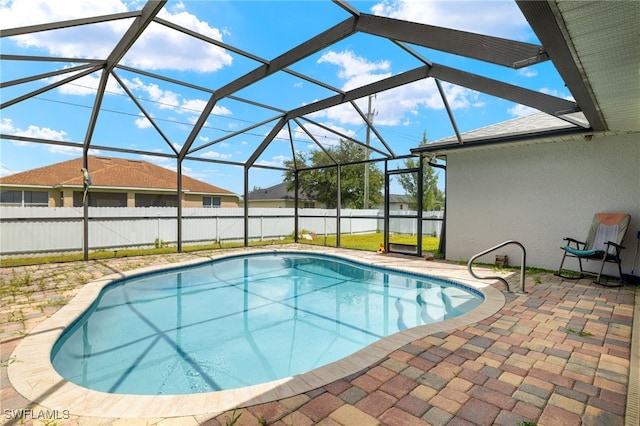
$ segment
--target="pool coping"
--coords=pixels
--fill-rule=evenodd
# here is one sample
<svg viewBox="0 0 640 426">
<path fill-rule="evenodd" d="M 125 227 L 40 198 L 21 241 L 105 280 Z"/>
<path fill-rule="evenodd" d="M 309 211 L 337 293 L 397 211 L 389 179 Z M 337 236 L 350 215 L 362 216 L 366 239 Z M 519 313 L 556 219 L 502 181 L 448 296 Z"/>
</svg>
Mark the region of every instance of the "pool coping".
<svg viewBox="0 0 640 426">
<path fill-rule="evenodd" d="M 283 399 L 307 392 L 358 372 L 382 359 L 404 345 L 436 333 L 457 328 L 483 320 L 498 312 L 505 304 L 504 294 L 489 283 L 470 278 L 463 266 L 437 262 L 428 262 L 421 258 L 402 255 L 381 254 L 352 250 L 321 247 L 292 248 L 288 246 L 269 246 L 225 251 L 208 257 L 184 262 L 143 268 L 109 275 L 87 283 L 70 302 L 28 334 L 16 348 L 11 357 L 17 361 L 8 366 L 9 379 L 16 390 L 27 399 L 49 409 L 80 416 L 118 418 L 148 418 L 192 416 L 219 413 L 237 408 Z M 271 252 L 277 251 L 323 254 L 398 271 L 427 275 L 456 282 L 480 291 L 484 296 L 484 302 L 472 311 L 449 320 L 407 329 L 384 338 L 340 360 L 301 374 L 266 383 L 229 390 L 185 395 L 144 395 L 112 394 L 84 388 L 66 380 L 51 365 L 50 354 L 57 339 L 95 300 L 102 289 L 113 281 L 163 270 L 195 265 L 234 255 Z"/>
</svg>

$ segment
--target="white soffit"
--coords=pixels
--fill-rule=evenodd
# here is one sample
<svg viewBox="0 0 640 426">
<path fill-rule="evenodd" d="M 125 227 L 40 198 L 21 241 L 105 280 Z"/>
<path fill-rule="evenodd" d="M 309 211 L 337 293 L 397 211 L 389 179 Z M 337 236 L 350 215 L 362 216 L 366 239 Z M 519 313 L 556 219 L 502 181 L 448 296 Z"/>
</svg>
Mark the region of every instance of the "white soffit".
<svg viewBox="0 0 640 426">
<path fill-rule="evenodd" d="M 592 89 L 609 130 L 618 131 L 640 131 L 640 1 L 558 1 L 556 5 L 561 15 L 572 44 L 578 57 L 576 59 Z"/>
</svg>

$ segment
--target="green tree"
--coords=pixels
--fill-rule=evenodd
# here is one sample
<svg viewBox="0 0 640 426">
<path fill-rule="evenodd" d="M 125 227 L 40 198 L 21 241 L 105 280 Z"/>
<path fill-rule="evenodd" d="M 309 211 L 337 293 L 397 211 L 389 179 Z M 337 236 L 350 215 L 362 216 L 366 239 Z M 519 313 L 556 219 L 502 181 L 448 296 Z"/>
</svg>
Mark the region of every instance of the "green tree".
<svg viewBox="0 0 640 426">
<path fill-rule="evenodd" d="M 442 204 L 444 200 L 444 193 L 437 187 L 438 177 L 433 167 L 425 162 L 423 165 L 423 210 L 434 210 Z M 412 208 L 417 208 L 417 200 L 418 188 L 417 173 L 407 173 L 398 175 L 398 181 L 405 191 L 410 200 Z M 419 167 L 419 159 L 410 158 L 404 161 L 404 167 L 408 169 Z M 420 144 L 421 146 L 427 143 L 426 130 L 423 134 L 423 138 Z"/>
<path fill-rule="evenodd" d="M 384 176 L 382 171 L 373 165 L 355 164 L 341 166 L 341 204 L 343 208 L 362 208 L 364 203 L 364 167 L 369 167 L 369 206 L 375 206 L 383 203 L 382 188 L 384 184 Z M 300 169 L 311 167 L 327 166 L 335 164 L 330 158 L 341 164 L 362 161 L 365 157 L 365 148 L 352 141 L 341 140 L 337 146 L 325 148 L 327 152 L 320 150 L 302 153 L 296 153 L 296 160 L 289 160 L 284 163 L 288 169 L 284 174 L 285 181 L 289 183 L 288 190 L 294 190 L 294 174 L 293 170 L 295 165 Z M 306 196 L 324 204 L 329 208 L 337 208 L 337 167 L 327 167 L 298 172 L 299 189 Z"/>
</svg>

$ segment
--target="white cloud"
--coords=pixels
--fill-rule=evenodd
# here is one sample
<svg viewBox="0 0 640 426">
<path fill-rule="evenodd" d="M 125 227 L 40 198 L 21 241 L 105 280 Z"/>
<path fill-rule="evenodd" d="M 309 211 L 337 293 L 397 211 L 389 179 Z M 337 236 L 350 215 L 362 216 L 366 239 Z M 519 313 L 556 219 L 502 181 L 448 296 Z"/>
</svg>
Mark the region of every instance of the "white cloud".
<svg viewBox="0 0 640 426">
<path fill-rule="evenodd" d="M 0 132 L 5 133 L 9 133 L 13 132 L 13 128 L 14 130 L 12 119 L 8 118 L 3 118 L 0 122 Z"/>
<path fill-rule="evenodd" d="M 270 160 L 261 160 L 255 163 L 258 164 L 256 165 L 275 167 L 284 167 L 284 162 L 291 159 L 292 158 L 282 155 L 277 155 L 279 156 L 275 156 Z"/>
<path fill-rule="evenodd" d="M 531 37 L 532 33 L 527 22 L 514 1 L 453 1 L 431 0 L 384 0 L 370 8 L 373 14 L 404 20 L 465 31 L 519 40 L 523 40 Z"/>
<path fill-rule="evenodd" d="M 195 113 L 200 114 L 204 109 L 208 101 L 201 99 L 188 99 L 181 102 L 180 109 L 176 112 L 184 111 L 182 112 Z M 215 111 L 215 106 L 214 109 Z"/>
<path fill-rule="evenodd" d="M 142 92 L 146 98 L 156 103 L 159 109 L 174 109 L 180 105 L 178 98 L 178 94 L 169 90 L 164 90 L 154 83 L 146 84 L 139 78 L 135 78 L 131 80 L 124 82 L 130 90 L 135 91 Z"/>
<path fill-rule="evenodd" d="M 2 163 L 0 163 L 0 177 L 4 177 L 5 176 L 14 174 L 20 172 L 11 169 L 11 168 L 6 165 Z"/>
<path fill-rule="evenodd" d="M 82 155 L 82 150 L 81 148 L 65 146 L 53 145 L 47 145 L 47 150 L 52 153 L 70 156 L 77 156 Z M 93 155 L 99 153 L 99 150 L 91 150 L 90 154 Z"/>
<path fill-rule="evenodd" d="M 338 65 L 340 69 L 337 76 L 348 81 L 363 75 L 373 75 L 377 71 L 387 71 L 390 69 L 390 65 L 389 61 L 385 61 L 371 62 L 364 58 L 357 56 L 354 52 L 348 51 L 337 52 L 329 51 L 321 56 L 317 63 L 328 63 Z M 385 77 L 387 74 L 383 74 Z"/>
<path fill-rule="evenodd" d="M 152 125 L 148 118 L 141 113 L 140 114 L 140 118 L 135 119 L 134 122 L 137 128 L 141 129 L 145 129 L 151 127 Z"/>
<path fill-rule="evenodd" d="M 523 68 L 518 70 L 517 69 L 517 74 L 524 77 L 529 78 L 538 76 L 538 72 L 536 69 L 530 68 Z"/>
<path fill-rule="evenodd" d="M 194 70 L 200 72 L 213 72 L 231 64 L 233 59 L 225 50 L 217 46 L 199 40 L 176 31 L 170 30 L 158 24 L 152 23 L 144 34 L 132 48 L 130 52 L 125 56 L 125 60 L 133 65 L 146 69 Z M 185 11 L 172 13 L 164 9 L 159 13 L 159 17 L 180 25 L 215 40 L 222 41 L 223 37 L 223 32 L 198 19 L 195 15 Z M 173 46 L 167 50 L 166 46 Z"/>
<path fill-rule="evenodd" d="M 101 72 L 90 74 L 77 79 L 58 87 L 58 91 L 63 94 L 83 96 L 88 95 L 95 95 L 100 82 Z M 114 78 L 110 77 L 107 81 L 105 92 L 107 94 L 124 94 L 123 90 Z M 48 79 L 48 82 L 53 83 L 64 79 L 73 74 L 69 73 L 64 75 L 61 75 Z"/>
<path fill-rule="evenodd" d="M 442 110 L 445 106 L 433 79 L 424 79 L 377 94 L 373 102 L 373 108 L 375 112 L 374 124 L 391 126 L 411 124 L 411 117 L 419 115 L 420 109 Z M 322 63 L 327 63 L 339 66 L 337 76 L 345 81 L 342 90 L 348 90 L 368 84 L 392 76 L 391 63 L 387 61 L 372 62 L 349 51 L 336 52 L 331 51 L 324 54 L 317 62 Z M 318 119 L 323 118 L 342 125 L 365 125 L 362 116 L 347 102 L 315 113 L 309 116 Z M 453 109 L 463 109 L 485 105 L 478 101 L 479 93 L 459 86 L 455 86 L 448 83 L 442 83 L 449 105 Z M 368 98 L 364 98 L 355 102 L 363 114 L 367 114 L 368 108 Z"/>
<path fill-rule="evenodd" d="M 68 57 L 78 57 L 97 58 L 106 56 L 126 29 L 130 23 L 124 20 L 92 25 L 84 28 L 74 27 L 61 30 L 41 32 L 15 37 L 18 44 L 24 47 L 30 47 L 46 51 L 53 55 Z M 128 7 L 119 0 L 84 0 L 80 2 L 56 2 L 55 6 L 48 0 L 32 0 L 30 1 L 16 1 L 3 4 L 0 8 L 0 22 L 4 22 L 5 28 L 9 22 L 12 27 L 16 27 L 103 15 L 126 12 Z M 102 42 L 96 44 L 97 39 Z"/>
<path fill-rule="evenodd" d="M 519 104 L 517 104 L 507 110 L 509 114 L 510 114 L 515 117 L 521 117 L 533 114 L 539 111 L 537 111 L 537 110 L 528 106 L 523 105 Z"/>
<path fill-rule="evenodd" d="M 309 123 L 304 126 L 308 132 L 312 134 L 317 141 L 324 146 L 337 146 L 341 137 L 339 135 L 323 128 L 310 123 Z M 332 122 L 323 123 L 328 128 L 348 137 L 354 137 L 356 132 L 341 126 Z M 293 138 L 295 142 L 305 141 L 312 142 L 312 140 L 305 131 L 298 127 L 292 128 Z M 314 141 L 309 147 L 318 149 Z"/>
<path fill-rule="evenodd" d="M 391 126 L 400 125 L 407 125 L 411 123 L 411 118 L 420 114 L 420 109 L 437 110 L 444 110 L 444 104 L 436 85 L 433 79 L 424 79 L 379 93 L 372 100 L 374 115 L 373 120 L 374 124 Z M 478 92 L 462 87 L 443 82 L 442 86 L 450 106 L 453 110 L 484 106 L 478 100 L 480 95 Z M 314 118 L 319 119 L 324 118 L 342 125 L 365 125 L 364 121 L 361 116 L 349 103 L 335 106 L 313 114 Z M 368 109 L 368 98 L 363 98 L 355 101 L 361 111 L 366 116 Z"/>
<path fill-rule="evenodd" d="M 228 159 L 232 157 L 232 155 L 230 154 L 223 154 L 219 152 L 210 150 L 203 153 L 199 155 L 201 158 L 216 159 Z"/>
<path fill-rule="evenodd" d="M 566 100 L 575 101 L 574 97 L 570 94 L 568 95 L 564 95 L 560 90 L 547 88 L 542 88 L 541 87 L 540 92 L 553 96 L 558 97 L 560 97 Z"/>
<path fill-rule="evenodd" d="M 67 134 L 64 130 L 55 130 L 48 128 L 42 128 L 31 124 L 26 130 L 16 128 L 13 123 L 12 119 L 8 118 L 3 118 L 0 124 L 0 130 L 4 133 L 17 136 L 21 136 L 40 139 L 44 139 L 58 141 L 64 141 Z M 29 145 L 29 142 L 13 141 L 14 144 L 19 145 Z"/>
<path fill-rule="evenodd" d="M 33 125 L 28 126 L 26 130 L 15 127 L 11 118 L 3 118 L 0 124 L 0 132 L 11 135 L 20 136 L 37 139 L 41 139 L 53 141 L 65 141 L 67 134 L 64 130 L 56 130 L 45 127 L 41 127 Z M 45 147 L 50 153 L 74 156 L 82 155 L 82 149 L 78 147 L 51 144 L 43 145 L 30 142 L 13 140 L 12 143 L 18 146 L 35 146 L 37 145 Z M 100 153 L 100 150 L 90 148 L 89 152 L 92 156 Z"/>
<path fill-rule="evenodd" d="M 163 89 L 155 83 L 148 84 L 137 77 L 131 80 L 125 80 L 126 86 L 133 92 L 143 93 L 141 97 L 157 104 L 158 109 L 169 109 L 179 114 L 189 114 L 200 115 L 208 102 L 203 99 L 185 99 L 178 93 L 168 90 Z M 214 106 L 212 114 L 227 116 L 234 115 L 229 109 L 223 106 Z M 197 119 L 196 118 L 189 120 L 194 123 Z"/>
<path fill-rule="evenodd" d="M 390 77 L 390 61 L 384 61 L 372 62 L 364 58 L 356 55 L 350 51 L 334 52 L 336 51 L 329 51 L 321 56 L 318 60 L 318 63 L 327 63 L 339 66 L 337 76 L 345 81 L 342 87 L 343 90 L 349 90 Z"/>
<path fill-rule="evenodd" d="M 163 69 L 204 72 L 213 72 L 231 64 L 233 58 L 223 49 L 155 23 L 152 23 L 124 57 L 127 64 L 150 70 Z M 35 33 L 14 38 L 21 47 L 29 47 L 45 51 L 52 55 L 83 58 L 105 58 L 115 46 L 131 24 L 132 20 L 128 19 Z M 83 0 L 78 2 L 58 1 L 54 4 L 49 0 L 31 0 L 27 1 L 0 2 L 0 20 L 3 28 L 16 27 L 119 13 L 139 9 L 144 5 L 140 2 L 124 2 L 120 0 Z M 200 20 L 194 15 L 186 11 L 185 3 L 170 3 L 172 11 L 165 8 L 158 14 L 162 18 L 201 33 L 213 39 L 222 41 L 223 32 Z M 173 46 L 172 50 L 165 47 Z"/>
</svg>

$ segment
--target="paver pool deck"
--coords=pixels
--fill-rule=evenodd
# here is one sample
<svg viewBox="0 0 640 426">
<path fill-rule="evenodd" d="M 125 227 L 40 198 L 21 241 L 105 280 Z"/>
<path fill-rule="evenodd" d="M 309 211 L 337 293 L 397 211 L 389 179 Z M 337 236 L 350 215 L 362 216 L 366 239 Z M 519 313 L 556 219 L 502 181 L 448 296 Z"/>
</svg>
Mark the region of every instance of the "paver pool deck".
<svg viewBox="0 0 640 426">
<path fill-rule="evenodd" d="M 640 296 L 635 286 L 605 287 L 591 283 L 591 279 L 565 280 L 545 271 L 526 275 L 525 294 L 519 293 L 519 276 L 516 272 L 507 277 L 513 293 L 503 292 L 504 284 L 471 279 L 464 265 L 404 256 L 301 245 L 291 245 L 149 256 L 7 268 L 0 268 L 2 283 L 0 294 L 0 332 L 1 354 L 0 424 L 113 425 L 227 425 L 237 417 L 236 425 L 515 425 L 638 425 L 640 408 L 639 373 Z M 78 300 L 69 301 L 105 277 L 122 275 L 141 268 L 153 269 L 183 262 L 201 261 L 215 256 L 263 250 L 317 250 L 369 263 L 448 278 L 484 289 L 490 296 L 480 311 L 447 321 L 444 325 L 421 327 L 356 354 L 346 362 L 315 370 L 312 374 L 243 392 L 212 393 L 196 398 L 153 401 L 127 396 L 95 402 L 94 395 L 78 394 L 78 390 L 52 378 L 45 392 L 40 376 L 49 370 L 37 366 L 37 352 L 48 343 L 38 339 L 50 333 L 42 327 L 53 323 Z M 476 269 L 480 275 L 496 274 L 492 270 Z"/>
</svg>

